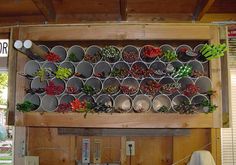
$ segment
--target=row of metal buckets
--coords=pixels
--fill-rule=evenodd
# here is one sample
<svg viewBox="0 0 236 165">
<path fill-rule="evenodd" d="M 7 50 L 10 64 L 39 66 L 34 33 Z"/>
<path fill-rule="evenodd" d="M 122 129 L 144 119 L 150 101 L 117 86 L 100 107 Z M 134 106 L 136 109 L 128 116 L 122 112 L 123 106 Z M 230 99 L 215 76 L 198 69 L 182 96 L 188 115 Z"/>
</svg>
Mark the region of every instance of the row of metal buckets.
<svg viewBox="0 0 236 165">
<path fill-rule="evenodd" d="M 123 79 L 111 78 L 107 78 L 103 80 L 100 79 L 96 77 L 92 77 L 88 79 L 85 81 L 77 77 L 73 77 L 69 79 L 66 81 L 56 78 L 50 79 L 52 80 L 43 81 L 38 77 L 34 78 L 30 83 L 30 88 L 33 89 L 43 88 L 45 89 L 49 82 L 50 81 L 52 81 L 55 85 L 59 86 L 58 85 L 62 87 L 64 89 L 56 96 L 60 96 L 69 92 L 68 89 L 70 88 L 76 89 L 77 92 L 73 93 L 73 94 L 77 95 L 83 93 L 82 89 L 84 85 L 88 85 L 92 87 L 94 89 L 94 93 L 97 95 L 102 94 L 105 92 L 102 90 L 112 86 L 118 88 L 112 92 L 108 93 L 113 96 L 114 96 L 121 93 L 120 86 L 127 86 L 127 87 L 135 89 L 134 93 L 129 93 L 129 95 L 133 96 L 137 94 L 139 92 L 143 94 L 148 94 L 140 87 L 145 85 L 150 81 L 159 83 L 161 85 L 178 83 L 180 86 L 179 90 L 177 90 L 177 93 L 182 93 L 186 88 L 189 84 L 193 84 L 197 86 L 199 89 L 199 93 L 201 94 L 205 94 L 209 91 L 212 90 L 212 84 L 211 80 L 207 77 L 206 76 L 202 76 L 195 79 L 193 79 L 189 77 L 183 77 L 178 79 L 174 79 L 171 77 L 164 77 L 160 79 L 147 78 L 141 79 L 143 80 L 138 80 L 132 77 L 128 77 Z M 168 91 L 162 91 L 161 89 L 159 93 L 170 95 L 174 93 L 168 93 Z M 45 92 L 44 92 L 39 95 L 45 95 Z"/>
<path fill-rule="evenodd" d="M 121 94 L 116 96 L 114 100 L 110 95 L 104 94 L 97 96 L 96 101 L 93 96 L 85 95 L 81 95 L 78 99 L 82 101 L 85 100 L 92 102 L 101 103 L 107 106 L 114 107 L 114 109 L 110 107 L 110 111 L 125 112 L 159 112 L 160 108 L 163 106 L 167 107 L 168 111 L 166 112 L 175 112 L 179 111 L 175 109 L 175 106 L 178 105 L 183 102 L 186 102 L 194 104 L 198 104 L 204 101 L 209 101 L 208 97 L 204 95 L 200 94 L 193 96 L 191 99 L 181 94 L 177 95 L 171 100 L 168 96 L 164 94 L 160 94 L 154 97 L 154 98 L 148 95 L 142 94 L 136 95 L 133 99 L 129 96 L 125 94 Z M 28 94 L 25 96 L 25 100 L 29 101 L 34 104 L 39 106 L 35 111 L 43 111 L 52 112 L 57 110 L 59 104 L 72 102 L 77 97 L 73 95 L 70 95 L 66 94 L 59 98 L 55 96 L 48 95 L 40 96 L 36 94 Z M 202 112 L 204 111 L 200 108 L 198 112 Z"/>
<path fill-rule="evenodd" d="M 150 76 L 150 77 L 157 78 L 161 78 L 168 75 L 166 72 L 166 70 L 168 66 L 167 64 L 161 61 L 155 61 L 150 64 L 149 64 L 142 62 L 136 62 L 132 64 L 129 64 L 123 61 L 116 62 L 115 64 L 111 64 L 107 62 L 103 61 L 98 62 L 98 63 L 93 65 L 88 62 L 84 61 L 82 61 L 77 64 L 73 63 L 74 62 L 65 61 L 59 64 L 56 64 L 52 62 L 42 62 L 40 63 L 35 60 L 30 60 L 25 64 L 24 68 L 24 72 L 26 75 L 35 76 L 37 72 L 41 69 L 45 69 L 50 70 L 53 72 L 57 71 L 58 66 L 70 69 L 72 72 L 71 76 L 78 72 L 82 74 L 83 75 L 83 79 L 86 79 L 94 75 L 96 75 L 100 73 L 104 73 L 104 78 L 109 77 L 111 76 L 111 72 L 115 69 L 124 69 L 130 71 L 133 66 L 137 65 L 145 69 L 151 69 L 156 71 L 163 72 L 163 74 L 159 74 L 155 73 L 151 75 Z M 194 71 L 205 73 L 203 64 L 196 60 L 192 60 L 187 63 L 192 69 Z M 185 64 L 179 61 L 174 61 L 169 63 L 176 69 L 184 65 Z M 47 74 L 45 74 L 45 79 L 49 79 L 55 76 L 54 74 L 50 74 L 48 70 L 47 72 L 46 70 Z M 126 74 L 122 78 L 130 76 L 130 74 Z M 48 77 L 49 73 L 52 77 Z"/>
<path fill-rule="evenodd" d="M 69 61 L 69 56 L 72 52 L 75 55 L 77 59 L 76 63 L 81 62 L 79 61 L 84 61 L 84 56 L 87 54 L 93 55 L 101 51 L 102 47 L 96 45 L 92 45 L 87 48 L 86 49 L 78 45 L 74 45 L 69 48 L 66 48 L 60 45 L 54 46 L 53 48 L 49 49 L 47 46 L 43 45 L 39 45 L 40 48 L 46 52 L 52 52 L 60 56 L 60 61 L 58 62 Z M 178 55 L 181 49 L 190 50 L 188 51 L 193 51 L 199 55 L 193 57 L 187 56 L 183 58 L 182 56 L 177 56 L 178 60 L 184 63 L 195 59 L 203 63 L 206 63 L 207 61 L 204 57 L 200 55 L 200 51 L 204 44 L 200 44 L 196 46 L 193 49 L 191 46 L 184 44 L 179 46 L 175 48 L 172 46 L 168 44 L 164 44 L 160 46 L 161 50 L 165 51 L 169 50 L 170 51 L 174 51 Z M 131 63 L 136 62 L 134 61 L 130 61 L 125 58 L 124 57 L 124 52 L 132 52 L 137 53 L 138 57 L 137 61 L 144 61 L 148 63 L 150 63 L 154 61 L 159 59 L 164 62 L 166 62 L 163 57 L 158 57 L 147 60 L 143 58 L 142 54 L 145 46 L 153 46 L 151 45 L 144 45 L 143 47 L 139 48 L 133 45 L 128 45 L 122 48 L 114 46 L 113 47 L 120 51 L 120 58 L 118 58 L 114 61 L 112 62 L 116 62 L 122 60 Z M 98 61 L 103 60 L 102 56 Z M 41 61 L 43 60 L 38 60 Z"/>
</svg>

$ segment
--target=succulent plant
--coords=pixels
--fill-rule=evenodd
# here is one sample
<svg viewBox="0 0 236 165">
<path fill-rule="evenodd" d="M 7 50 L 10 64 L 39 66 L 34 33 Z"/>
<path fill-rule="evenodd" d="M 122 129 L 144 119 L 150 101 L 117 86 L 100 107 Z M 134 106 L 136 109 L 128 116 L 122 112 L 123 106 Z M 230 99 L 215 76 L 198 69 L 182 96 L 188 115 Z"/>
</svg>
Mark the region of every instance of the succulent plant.
<svg viewBox="0 0 236 165">
<path fill-rule="evenodd" d="M 170 62 L 176 60 L 177 59 L 177 55 L 175 51 L 172 51 L 169 50 L 165 51 L 162 57 L 164 61 Z"/>
<path fill-rule="evenodd" d="M 113 46 L 107 46 L 103 48 L 101 53 L 103 57 L 107 60 L 116 60 L 120 58 L 120 53 L 119 49 Z"/>
<path fill-rule="evenodd" d="M 59 66 L 57 71 L 55 72 L 56 78 L 64 80 L 65 79 L 69 78 L 72 74 L 72 70 L 68 68 L 64 68 Z"/>
</svg>

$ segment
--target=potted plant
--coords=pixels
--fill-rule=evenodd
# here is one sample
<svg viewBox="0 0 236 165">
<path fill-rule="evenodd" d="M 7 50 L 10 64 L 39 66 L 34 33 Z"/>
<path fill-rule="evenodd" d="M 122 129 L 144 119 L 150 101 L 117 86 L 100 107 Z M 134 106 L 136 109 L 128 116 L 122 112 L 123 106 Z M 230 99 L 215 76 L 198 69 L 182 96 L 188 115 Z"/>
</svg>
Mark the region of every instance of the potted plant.
<svg viewBox="0 0 236 165">
<path fill-rule="evenodd" d="M 166 84 L 162 84 L 161 86 L 161 90 L 163 93 L 170 94 L 176 93 L 180 88 L 182 86 L 178 83 L 170 83 Z"/>
<path fill-rule="evenodd" d="M 64 68 L 59 66 L 57 71 L 55 72 L 55 76 L 56 78 L 64 80 L 65 79 L 69 78 L 72 74 L 72 70 L 68 68 Z"/>
<path fill-rule="evenodd" d="M 90 95 L 96 94 L 95 93 L 95 89 L 90 85 L 85 84 L 82 88 L 82 90 L 85 94 Z"/>
<path fill-rule="evenodd" d="M 73 53 L 70 53 L 68 57 L 69 59 L 69 61 L 76 62 L 80 61 L 79 60 L 76 55 L 76 54 L 72 52 Z"/>
<path fill-rule="evenodd" d="M 101 54 L 102 52 L 102 55 L 106 61 L 113 63 L 119 60 L 120 58 L 120 53 L 119 49 L 113 46 L 105 46 L 107 47 L 103 48 Z"/>
<path fill-rule="evenodd" d="M 169 62 L 173 61 L 177 59 L 177 55 L 175 51 L 168 50 L 164 52 L 162 57 L 161 60 L 165 62 Z"/>
<path fill-rule="evenodd" d="M 187 84 L 186 87 L 183 92 L 184 94 L 185 95 L 189 97 L 190 97 L 197 94 L 199 91 L 200 90 L 199 87 L 194 84 Z"/>
<path fill-rule="evenodd" d="M 145 79 L 141 82 L 140 87 L 140 91 L 141 89 L 142 93 L 150 95 L 156 95 L 159 91 L 161 87 L 161 85 L 157 82 L 154 80 L 149 79 Z"/>
<path fill-rule="evenodd" d="M 23 103 L 19 103 L 16 105 L 16 109 L 19 111 L 24 112 L 28 112 L 38 109 L 39 106 L 30 102 L 31 101 L 24 101 Z"/>
<path fill-rule="evenodd" d="M 192 67 L 188 65 L 184 65 L 186 66 L 181 66 L 178 70 L 172 73 L 171 76 L 175 78 L 179 78 L 191 75 L 192 71 Z"/>
<path fill-rule="evenodd" d="M 69 103 L 63 103 L 59 104 L 56 110 L 56 112 L 63 113 L 71 111 L 71 104 Z"/>
<path fill-rule="evenodd" d="M 52 81 L 49 81 L 49 83 L 46 87 L 45 89 L 46 93 L 46 94 L 51 95 L 57 95 L 61 94 L 64 90 L 64 89 L 63 85 L 54 85 L 56 84 Z"/>
<path fill-rule="evenodd" d="M 122 56 L 124 60 L 125 61 L 129 63 L 132 63 L 138 60 L 139 56 L 138 52 L 132 51 L 127 52 L 129 51 L 123 51 Z"/>
<path fill-rule="evenodd" d="M 152 61 L 156 58 L 162 54 L 161 51 L 161 49 L 159 47 L 155 48 L 156 47 L 149 45 L 147 45 L 143 47 L 141 51 L 141 59 L 142 57 L 143 61 L 148 62 Z"/>
<path fill-rule="evenodd" d="M 227 47 L 225 43 L 224 44 L 214 45 L 205 44 L 200 51 L 201 54 L 206 58 L 208 59 L 206 60 L 211 60 L 215 58 L 220 58 L 218 57 L 224 56 L 224 53 L 227 49 Z"/>
<path fill-rule="evenodd" d="M 46 56 L 46 60 L 53 62 L 60 62 L 61 61 L 61 57 L 53 52 L 49 52 Z"/>
</svg>

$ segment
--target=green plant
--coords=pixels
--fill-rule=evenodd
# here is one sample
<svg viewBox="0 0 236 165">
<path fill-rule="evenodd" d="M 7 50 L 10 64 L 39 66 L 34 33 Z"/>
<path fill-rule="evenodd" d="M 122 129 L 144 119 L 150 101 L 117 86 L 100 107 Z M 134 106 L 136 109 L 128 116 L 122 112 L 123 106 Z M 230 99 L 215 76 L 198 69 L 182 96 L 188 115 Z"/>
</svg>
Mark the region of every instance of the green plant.
<svg viewBox="0 0 236 165">
<path fill-rule="evenodd" d="M 170 62 L 176 60 L 177 58 L 177 53 L 176 55 L 175 51 L 173 51 L 167 50 L 166 52 L 165 50 L 163 57 L 164 61 Z"/>
<path fill-rule="evenodd" d="M 208 59 L 206 60 L 211 60 L 215 58 L 220 58 L 218 57 L 224 56 L 224 53 L 227 49 L 227 47 L 225 43 L 224 44 L 214 45 L 205 44 L 200 51 L 201 54 L 206 58 Z"/>
<path fill-rule="evenodd" d="M 168 112 L 169 111 L 168 107 L 163 105 L 163 106 L 159 108 L 161 109 L 158 109 L 158 112 Z"/>
<path fill-rule="evenodd" d="M 82 90 L 85 94 L 92 95 L 95 93 L 95 90 L 92 86 L 85 84 L 82 89 Z"/>
<path fill-rule="evenodd" d="M 40 78 L 40 81 L 44 81 L 45 79 L 45 77 L 47 73 L 46 74 L 46 69 L 45 68 L 41 68 L 34 74 Z"/>
<path fill-rule="evenodd" d="M 201 101 L 200 106 L 204 109 L 202 110 L 206 110 L 205 113 L 211 113 L 215 111 L 217 107 L 217 106 L 211 103 L 210 101 L 206 100 L 202 102 Z"/>
<path fill-rule="evenodd" d="M 79 61 L 79 60 L 76 55 L 76 54 L 72 52 L 71 54 L 70 52 L 68 59 L 69 57 L 69 61 L 75 62 Z"/>
<path fill-rule="evenodd" d="M 16 106 L 16 108 L 17 110 L 23 112 L 29 112 L 38 108 L 38 105 L 36 105 L 32 103 L 29 101 L 24 101 L 24 102 L 20 104 L 19 102 Z"/>
<path fill-rule="evenodd" d="M 114 59 L 115 57 L 115 59 L 119 58 L 120 54 L 119 48 L 118 50 L 116 47 L 112 46 L 106 46 L 106 47 L 102 49 L 102 56 L 107 59 Z"/>
<path fill-rule="evenodd" d="M 56 78 L 64 80 L 65 79 L 69 78 L 72 74 L 72 70 L 68 68 L 64 68 L 59 66 L 57 71 L 55 72 Z"/>
</svg>

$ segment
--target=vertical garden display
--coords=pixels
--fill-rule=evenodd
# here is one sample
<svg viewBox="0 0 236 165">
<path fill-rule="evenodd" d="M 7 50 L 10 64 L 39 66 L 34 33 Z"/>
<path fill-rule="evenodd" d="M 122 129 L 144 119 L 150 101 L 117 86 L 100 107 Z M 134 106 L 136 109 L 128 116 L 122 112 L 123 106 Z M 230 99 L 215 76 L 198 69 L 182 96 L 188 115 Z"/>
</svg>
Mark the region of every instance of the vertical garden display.
<svg viewBox="0 0 236 165">
<path fill-rule="evenodd" d="M 46 46 L 42 45 L 38 48 L 43 50 L 44 54 L 40 54 L 41 59 L 35 58 L 30 60 L 25 64 L 24 73 L 18 73 L 29 79 L 29 86 L 25 88 L 26 94 L 22 103 L 17 103 L 17 109 L 22 112 L 37 111 L 76 112 L 98 112 L 96 113 L 105 112 L 105 113 L 112 112 L 121 113 L 126 112 L 147 113 L 145 112 L 192 114 L 193 113 L 208 113 L 213 112 L 217 107 L 211 103 L 210 95 L 214 92 L 208 70 L 209 66 L 208 60 L 213 60 L 224 55 L 226 48 L 224 44 L 220 45 L 216 45 L 200 44 L 192 48 L 191 46 L 185 44 L 174 47 L 168 44 L 161 45 L 146 45 L 142 47 L 137 47 L 133 45 L 128 45 L 121 48 L 113 45 L 101 47 L 97 45 L 92 45 L 86 48 L 76 45 L 66 48 L 62 46 L 55 46 L 50 49 Z"/>
</svg>

